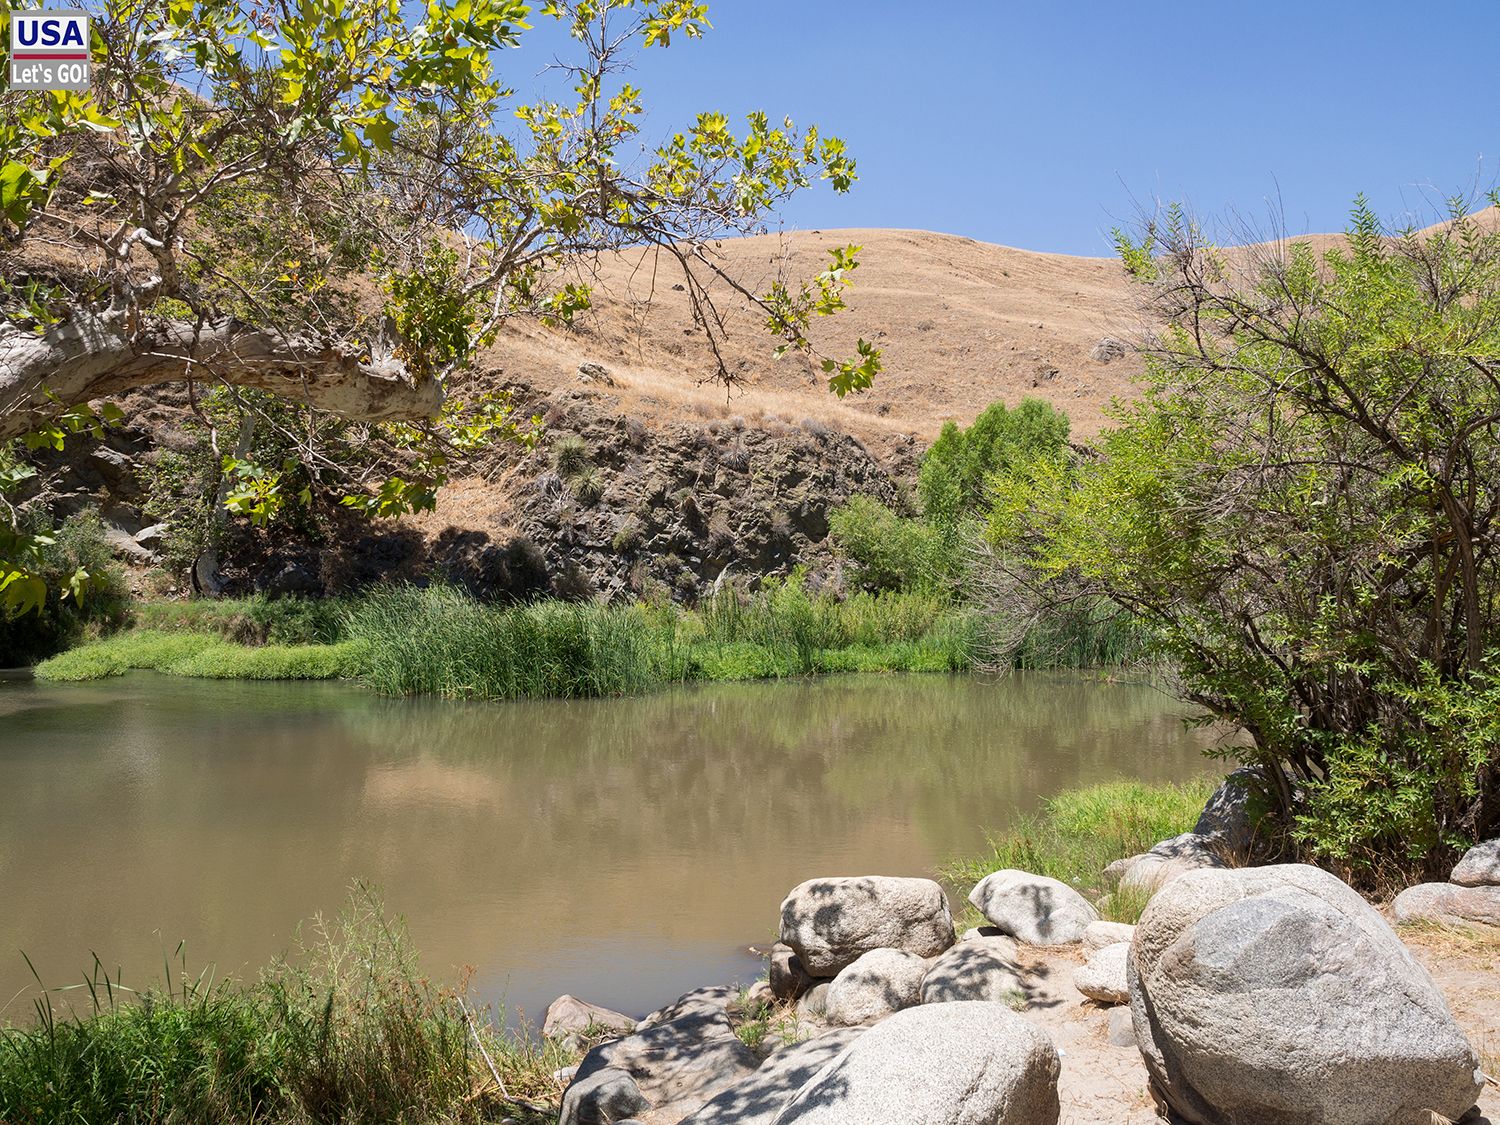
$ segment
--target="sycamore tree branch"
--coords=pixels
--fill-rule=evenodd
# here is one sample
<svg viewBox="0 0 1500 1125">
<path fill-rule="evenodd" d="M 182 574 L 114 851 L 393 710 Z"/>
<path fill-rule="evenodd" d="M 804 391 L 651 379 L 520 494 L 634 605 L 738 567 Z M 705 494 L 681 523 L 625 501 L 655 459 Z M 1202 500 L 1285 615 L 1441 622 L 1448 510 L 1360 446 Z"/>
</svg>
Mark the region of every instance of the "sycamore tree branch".
<svg viewBox="0 0 1500 1125">
<path fill-rule="evenodd" d="M 228 317 L 196 324 L 173 320 L 131 332 L 128 314 L 121 309 L 100 313 L 78 309 L 71 318 L 41 336 L 0 322 L 0 441 L 32 431 L 67 407 L 134 389 L 189 379 L 214 379 L 236 386 L 262 390 L 351 419 L 367 421 L 420 421 L 434 417 L 442 407 L 443 387 L 437 380 L 412 381 L 401 361 L 389 356 L 371 356 L 345 346 L 266 331 Z"/>
</svg>

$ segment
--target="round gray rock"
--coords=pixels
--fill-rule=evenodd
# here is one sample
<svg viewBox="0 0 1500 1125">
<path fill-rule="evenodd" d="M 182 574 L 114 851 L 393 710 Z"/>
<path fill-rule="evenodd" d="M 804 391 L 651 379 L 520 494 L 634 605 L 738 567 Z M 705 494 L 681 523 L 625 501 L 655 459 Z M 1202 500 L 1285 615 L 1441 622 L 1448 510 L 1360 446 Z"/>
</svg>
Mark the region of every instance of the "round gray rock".
<svg viewBox="0 0 1500 1125">
<path fill-rule="evenodd" d="M 548 1038 L 560 1038 L 576 1032 L 580 1033 L 596 1030 L 625 1034 L 635 1031 L 636 1021 L 618 1012 L 583 1001 L 565 993 L 552 1002 L 547 1009 L 543 1026 L 543 1035 Z"/>
<path fill-rule="evenodd" d="M 1188 871 L 1204 868 L 1221 868 L 1226 866 L 1219 847 L 1213 838 L 1195 833 L 1184 833 L 1176 837 L 1161 841 L 1145 853 L 1131 861 L 1119 882 L 1120 890 L 1153 893 Z"/>
<path fill-rule="evenodd" d="M 943 890 L 934 880 L 881 876 L 816 878 L 796 886 L 782 903 L 780 940 L 796 952 L 807 972 L 815 977 L 832 977 L 863 954 L 877 948 L 899 949 L 927 958 L 942 952 L 954 943 L 953 919 Z"/>
<path fill-rule="evenodd" d="M 895 949 L 876 949 L 864 954 L 842 970 L 829 986 L 825 1015 L 829 1023 L 842 1026 L 866 1024 L 881 1020 L 897 1011 L 921 1002 L 923 981 L 928 969 L 927 960 L 915 954 Z"/>
<path fill-rule="evenodd" d="M 1242 857 L 1248 856 L 1254 839 L 1255 825 L 1252 820 L 1250 807 L 1255 784 L 1260 780 L 1261 772 L 1257 767 L 1242 767 L 1231 772 L 1209 798 L 1194 828 L 1194 834 L 1215 839 L 1228 853 Z"/>
<path fill-rule="evenodd" d="M 815 984 L 816 980 L 806 970 L 800 958 L 789 945 L 779 942 L 773 946 L 768 959 L 768 980 L 773 994 L 778 1000 L 789 1001 L 797 999 Z"/>
<path fill-rule="evenodd" d="M 1500 886 L 1500 838 L 1483 842 L 1468 850 L 1452 871 L 1449 879 L 1455 884 L 1471 887 L 1486 886 Z"/>
<path fill-rule="evenodd" d="M 1075 986 L 1084 996 L 1104 1004 L 1124 1004 L 1129 1000 L 1129 994 L 1126 979 L 1126 964 L 1130 949 L 1129 943 L 1121 942 L 1103 948 L 1093 953 L 1087 963 L 1075 969 L 1073 975 Z"/>
<path fill-rule="evenodd" d="M 1000 1003 L 960 1002 L 908 1008 L 870 1029 L 800 1089 L 773 1125 L 1056 1125 L 1059 1119 L 1058 1080 L 1061 1062 L 1048 1036 Z"/>
<path fill-rule="evenodd" d="M 963 1001 L 985 1001 L 1005 1003 L 1013 1007 L 1024 1005 L 1026 994 L 1016 957 L 1015 942 L 1005 937 L 978 937 L 960 943 L 930 963 L 922 985 L 921 998 L 923 1003 L 943 1003 Z"/>
<path fill-rule="evenodd" d="M 1041 946 L 1061 945 L 1079 941 L 1088 925 L 1099 920 L 1096 910 L 1079 892 L 1056 879 L 1011 869 L 1004 869 L 987 876 L 976 885 L 968 900 L 996 927 L 1026 943 Z"/>
<path fill-rule="evenodd" d="M 651 1103 L 645 1098 L 633 1078 L 623 1070 L 612 1068 L 602 1068 L 582 1080 L 574 1081 L 567 1089 L 562 1101 L 558 1125 L 612 1125 L 651 1107 Z"/>
<path fill-rule="evenodd" d="M 1337 878 L 1312 866 L 1285 866 L 1188 872 L 1158 892 L 1141 918 L 1126 966 L 1131 1008 L 1140 1049 L 1157 1089 L 1183 1121 L 1205 1125 L 1237 1120 L 1262 1125 L 1403 1125 L 1427 1122 L 1429 1110 L 1455 1121 L 1473 1105 L 1480 1088 L 1475 1054 L 1430 977 L 1375 910 Z"/>
<path fill-rule="evenodd" d="M 1481 923 L 1500 927 L 1500 886 L 1462 886 L 1446 883 L 1427 883 L 1414 886 L 1401 892 L 1392 903 L 1393 914 L 1398 922 L 1428 921 L 1449 924 Z"/>
<path fill-rule="evenodd" d="M 1129 924 L 1105 921 L 1092 922 L 1086 929 L 1082 938 L 1085 949 L 1095 951 L 1122 942 L 1128 943 L 1132 940 L 1135 927 Z"/>
</svg>

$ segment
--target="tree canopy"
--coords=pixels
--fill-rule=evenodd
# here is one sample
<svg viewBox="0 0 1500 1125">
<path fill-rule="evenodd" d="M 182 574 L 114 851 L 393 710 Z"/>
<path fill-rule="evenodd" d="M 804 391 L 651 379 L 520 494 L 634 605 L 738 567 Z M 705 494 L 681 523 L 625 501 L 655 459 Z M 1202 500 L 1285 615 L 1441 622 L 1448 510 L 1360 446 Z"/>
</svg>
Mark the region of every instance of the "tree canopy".
<svg viewBox="0 0 1500 1125">
<path fill-rule="evenodd" d="M 532 7 L 518 0 L 281 0 L 105 0 L 92 11 L 94 78 L 90 92 L 5 93 L 0 104 L 0 437 L 47 445 L 100 422 L 84 404 L 137 387 L 186 380 L 266 392 L 338 417 L 407 426 L 378 436 L 407 452 L 377 491 L 350 498 L 384 514 L 422 506 L 461 446 L 526 433 L 503 399 L 466 400 L 461 373 L 512 316 L 564 326 L 589 306 L 591 256 L 627 247 L 654 248 L 674 262 L 716 356 L 725 328 L 716 303 L 726 291 L 758 308 L 781 347 L 815 353 L 807 332 L 814 317 L 839 311 L 858 248 L 837 249 L 823 272 L 809 278 L 782 278 L 754 293 L 719 267 L 712 241 L 757 230 L 790 195 L 820 181 L 847 192 L 856 167 L 839 138 L 755 111 L 739 126 L 712 110 L 662 139 L 643 136 L 644 93 L 627 79 L 632 57 L 709 31 L 707 5 L 686 0 L 569 0 Z M 552 66 L 553 97 L 525 102 L 504 81 L 508 63 L 537 20 L 554 24 L 572 48 Z M 35 544 L 10 520 L 0 554 L 0 585 L 13 605 L 38 594 L 25 560 Z M 879 369 L 879 350 L 860 340 L 849 357 L 816 355 L 835 394 L 863 390 Z M 240 474 L 240 491 L 273 488 L 270 472 Z M 704 376 L 733 382 L 722 362 Z"/>
</svg>

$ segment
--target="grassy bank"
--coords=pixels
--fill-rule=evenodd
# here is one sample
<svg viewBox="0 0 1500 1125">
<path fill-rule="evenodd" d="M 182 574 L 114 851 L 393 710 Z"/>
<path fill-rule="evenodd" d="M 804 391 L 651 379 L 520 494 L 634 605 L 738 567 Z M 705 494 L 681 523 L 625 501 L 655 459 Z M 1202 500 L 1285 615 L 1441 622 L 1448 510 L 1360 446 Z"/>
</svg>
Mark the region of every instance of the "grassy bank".
<svg viewBox="0 0 1500 1125">
<path fill-rule="evenodd" d="M 1109 895 L 1100 874 L 1111 861 L 1143 853 L 1159 841 L 1191 830 L 1219 779 L 1205 778 L 1178 784 L 1151 785 L 1132 781 L 1119 781 L 1064 792 L 1046 802 L 1042 811 L 990 840 L 990 851 L 980 856 L 952 861 L 941 870 L 943 879 L 964 894 L 981 879 L 995 870 L 1013 868 L 1056 878 L 1080 890 L 1099 906 L 1102 918 L 1135 923 L 1147 897 L 1117 892 Z"/>
<path fill-rule="evenodd" d="M 90 978 L 85 1011 L 54 1010 L 55 992 L 40 999 L 30 1026 L 0 1026 L 0 1121 L 25 1125 L 59 1122 L 255 1122 L 289 1125 L 335 1120 L 348 1123 L 516 1121 L 528 1125 L 554 1120 L 560 1088 L 552 1072 L 578 1060 L 556 1045 L 501 1031 L 466 1001 L 461 988 L 442 988 L 423 977 L 401 926 L 384 918 L 378 900 L 361 891 L 351 909 L 333 926 L 314 925 L 310 945 L 292 959 L 277 961 L 253 982 L 217 982 L 182 971 L 156 989 L 136 994 L 96 970 Z"/>
<path fill-rule="evenodd" d="M 673 606 L 606 606 L 593 603 L 546 602 L 520 606 L 489 606 L 451 588 L 389 587 L 343 602 L 266 601 L 163 603 L 139 607 L 131 630 L 75 648 L 38 666 L 38 677 L 53 680 L 95 679 L 142 668 L 182 675 L 265 679 L 357 677 L 382 694 L 492 699 L 605 696 L 637 693 L 672 683 L 745 680 L 842 672 L 966 671 L 979 659 L 982 642 L 978 618 L 938 597 L 920 594 L 861 594 L 842 600 L 808 593 L 799 581 L 771 583 L 753 597 L 724 593 L 691 610 Z"/>
</svg>

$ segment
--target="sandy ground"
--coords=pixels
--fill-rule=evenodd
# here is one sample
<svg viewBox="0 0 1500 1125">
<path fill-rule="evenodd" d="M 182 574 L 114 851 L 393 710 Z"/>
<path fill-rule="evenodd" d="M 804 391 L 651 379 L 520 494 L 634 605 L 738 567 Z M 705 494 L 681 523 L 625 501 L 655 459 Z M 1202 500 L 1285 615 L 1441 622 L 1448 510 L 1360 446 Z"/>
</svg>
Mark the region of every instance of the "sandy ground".
<svg viewBox="0 0 1500 1125">
<path fill-rule="evenodd" d="M 1083 998 L 1072 985 L 1072 970 L 1086 959 L 1081 951 L 1040 951 L 1021 947 L 1032 994 L 1026 1014 L 1049 1032 L 1063 1056 L 1060 1091 L 1062 1125 L 1149 1125 L 1160 1121 L 1146 1087 L 1147 1075 L 1137 1047 L 1114 1047 L 1108 1040 L 1109 1009 Z M 1500 1070 L 1500 930 L 1402 929 L 1398 931 L 1444 992 L 1453 1013 L 1479 1052 L 1488 1074 Z M 1490 1084 L 1478 1103 L 1486 1121 L 1500 1123 L 1500 1090 Z"/>
</svg>

